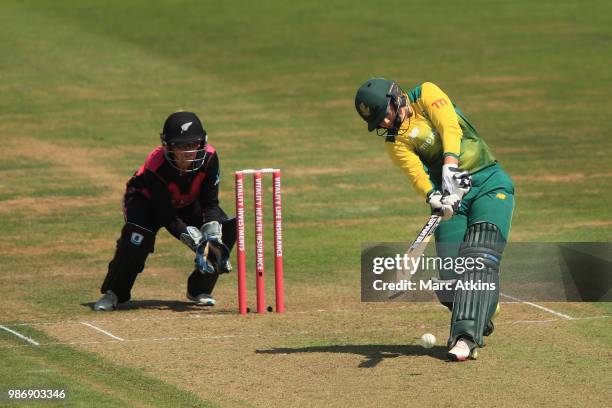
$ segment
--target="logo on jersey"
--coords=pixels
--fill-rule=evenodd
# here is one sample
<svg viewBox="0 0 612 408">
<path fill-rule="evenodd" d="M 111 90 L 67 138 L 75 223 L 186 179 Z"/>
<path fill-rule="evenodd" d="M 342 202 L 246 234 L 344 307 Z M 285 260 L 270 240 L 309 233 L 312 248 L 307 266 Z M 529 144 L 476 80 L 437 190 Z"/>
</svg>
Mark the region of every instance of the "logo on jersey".
<svg viewBox="0 0 612 408">
<path fill-rule="evenodd" d="M 130 239 L 131 243 L 137 246 L 140 246 L 144 238 L 143 235 L 136 232 L 133 232 Z"/>
<path fill-rule="evenodd" d="M 364 117 L 370 117 L 371 113 L 371 112 L 368 106 L 366 106 L 362 101 L 360 105 L 359 104 L 359 109 L 361 113 Z"/>
<path fill-rule="evenodd" d="M 436 108 L 440 108 L 440 107 L 445 105 L 447 104 L 447 100 L 443 98 L 437 100 L 433 102 L 432 102 L 431 106 Z"/>
<path fill-rule="evenodd" d="M 507 199 L 506 198 L 506 195 L 502 193 L 497 193 L 496 196 L 496 198 L 503 200 Z"/>
<path fill-rule="evenodd" d="M 187 132 L 189 128 L 192 124 L 194 122 L 188 122 L 182 125 L 181 126 L 182 132 L 180 133 Z"/>
<path fill-rule="evenodd" d="M 420 131 L 421 130 L 417 127 L 416 127 L 410 131 L 409 136 L 411 138 L 415 138 L 419 135 Z"/>
<path fill-rule="evenodd" d="M 436 136 L 437 136 L 437 132 L 432 130 L 432 131 L 431 135 L 427 136 L 427 137 L 424 141 L 419 147 L 420 149 L 424 150 L 428 149 L 434 145 Z"/>
</svg>

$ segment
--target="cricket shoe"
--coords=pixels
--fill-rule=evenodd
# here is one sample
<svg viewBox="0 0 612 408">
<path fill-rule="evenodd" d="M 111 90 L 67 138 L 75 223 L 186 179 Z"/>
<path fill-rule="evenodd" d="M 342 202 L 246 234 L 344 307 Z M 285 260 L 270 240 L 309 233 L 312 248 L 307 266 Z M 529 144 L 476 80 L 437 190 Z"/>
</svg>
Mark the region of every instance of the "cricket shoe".
<svg viewBox="0 0 612 408">
<path fill-rule="evenodd" d="M 203 293 L 196 296 L 192 296 L 188 291 L 186 295 L 189 300 L 190 300 L 196 303 L 197 305 L 202 306 L 215 306 L 217 301 L 213 298 L 211 294 L 209 294 Z"/>
<path fill-rule="evenodd" d="M 447 356 L 450 361 L 465 361 L 469 359 L 477 360 L 478 356 L 478 348 L 475 343 L 468 339 L 464 338 L 460 338 L 452 348 L 448 351 Z"/>
<path fill-rule="evenodd" d="M 111 311 L 117 309 L 118 299 L 115 293 L 109 290 L 95 303 L 94 308 L 95 311 Z"/>
</svg>

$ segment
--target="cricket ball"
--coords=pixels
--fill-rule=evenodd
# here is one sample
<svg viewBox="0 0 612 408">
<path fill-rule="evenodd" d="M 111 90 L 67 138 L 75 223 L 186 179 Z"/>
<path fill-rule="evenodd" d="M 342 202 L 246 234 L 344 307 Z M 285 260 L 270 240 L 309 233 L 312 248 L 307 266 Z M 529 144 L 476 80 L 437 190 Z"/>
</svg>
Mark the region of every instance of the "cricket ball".
<svg viewBox="0 0 612 408">
<path fill-rule="evenodd" d="M 420 340 L 421 346 L 427 349 L 431 348 L 435 345 L 436 341 L 436 339 L 434 335 L 430 333 L 426 333 L 421 336 Z"/>
</svg>

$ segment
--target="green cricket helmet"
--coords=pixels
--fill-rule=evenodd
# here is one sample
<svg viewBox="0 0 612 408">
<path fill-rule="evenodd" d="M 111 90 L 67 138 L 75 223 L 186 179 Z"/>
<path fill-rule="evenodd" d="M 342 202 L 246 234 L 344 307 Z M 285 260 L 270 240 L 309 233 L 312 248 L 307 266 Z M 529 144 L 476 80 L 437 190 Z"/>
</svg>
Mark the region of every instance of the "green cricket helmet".
<svg viewBox="0 0 612 408">
<path fill-rule="evenodd" d="M 368 132 L 377 128 L 379 123 L 385 118 L 390 102 L 389 92 L 390 92 L 394 82 L 383 78 L 372 78 L 361 85 L 356 94 L 355 101 L 355 107 L 358 113 L 368 124 Z"/>
<path fill-rule="evenodd" d="M 368 124 L 368 132 L 377 129 L 379 124 L 386 116 L 390 104 L 393 104 L 397 111 L 401 107 L 406 105 L 406 101 L 403 95 L 402 89 L 393 81 L 382 78 L 372 78 L 361 85 L 356 94 L 355 99 L 355 107 L 358 113 Z M 400 123 L 393 127 L 398 128 Z"/>
</svg>

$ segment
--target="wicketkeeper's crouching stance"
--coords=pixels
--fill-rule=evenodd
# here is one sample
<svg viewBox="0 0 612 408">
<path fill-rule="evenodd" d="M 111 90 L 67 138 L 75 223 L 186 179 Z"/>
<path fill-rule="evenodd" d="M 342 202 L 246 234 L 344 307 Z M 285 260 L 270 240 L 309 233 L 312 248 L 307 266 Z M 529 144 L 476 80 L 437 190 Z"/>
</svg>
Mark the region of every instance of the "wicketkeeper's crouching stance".
<svg viewBox="0 0 612 408">
<path fill-rule="evenodd" d="M 124 214 L 125 222 L 118 240 L 114 257 L 109 264 L 108 271 L 101 287 L 102 296 L 94 306 L 95 311 L 115 310 L 118 304 L 130 300 L 132 288 L 138 275 L 144 268 L 147 256 L 153 252 L 156 233 L 163 226 L 173 235 L 187 245 L 195 254 L 195 267 L 187 281 L 187 297 L 199 305 L 214 306 L 215 302 L 212 293 L 219 275 L 231 271 L 229 256 L 235 241 L 235 218 L 229 219 L 219 205 L 218 195 L 220 175 L 218 156 L 214 148 L 207 143 L 207 135 L 199 118 L 192 112 L 177 112 L 170 115 L 165 121 L 161 135 L 162 146 L 156 148 L 148 156 L 144 164 L 128 182 L 124 200 Z"/>
<path fill-rule="evenodd" d="M 495 160 L 489 148 L 466 117 L 435 84 L 427 82 L 405 93 L 397 83 L 381 78 L 374 78 L 367 81 L 358 89 L 355 100 L 356 111 L 368 124 L 368 131 L 376 129 L 379 135 L 385 137 L 387 151 L 392 160 L 404 170 L 416 191 L 425 197 L 434 214 L 440 214 L 443 220 L 435 232 L 437 256 L 442 258 L 451 257 L 480 258 L 481 262 L 462 273 L 451 270 L 440 270 L 440 280 L 455 283 L 448 286 L 457 290 L 437 293 L 440 301 L 452 311 L 450 334 L 448 341 L 448 357 L 455 362 L 477 357 L 478 348 L 484 346 L 483 336 L 489 336 L 494 330 L 492 318 L 499 309 L 499 270 L 502 253 L 508 238 L 514 205 L 514 189 L 512 181 Z M 477 282 L 483 287 L 496 289 L 478 289 Z"/>
</svg>

